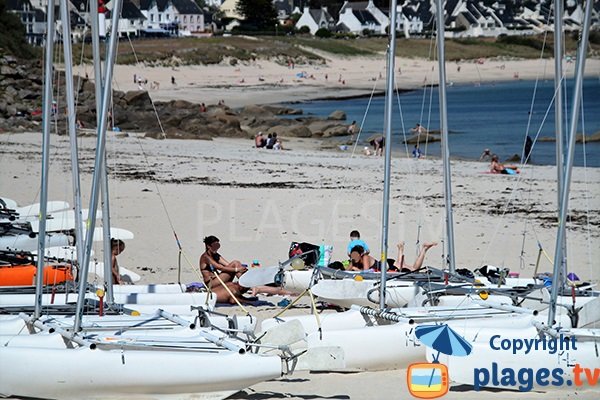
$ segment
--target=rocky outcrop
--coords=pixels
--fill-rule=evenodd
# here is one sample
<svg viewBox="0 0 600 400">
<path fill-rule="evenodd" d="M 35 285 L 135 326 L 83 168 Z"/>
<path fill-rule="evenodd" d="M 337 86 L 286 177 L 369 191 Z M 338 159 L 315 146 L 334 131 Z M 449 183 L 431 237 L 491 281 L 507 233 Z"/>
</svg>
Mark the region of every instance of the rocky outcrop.
<svg viewBox="0 0 600 400">
<path fill-rule="evenodd" d="M 148 91 L 133 91 L 127 92 L 113 91 L 113 108 L 108 122 L 123 131 L 146 132 L 146 137 L 160 139 L 166 138 L 210 140 L 215 137 L 252 137 L 259 132 L 276 133 L 281 137 L 326 137 L 347 135 L 346 116 L 343 111 L 335 111 L 327 119 L 300 116 L 303 111 L 286 107 L 265 105 L 254 105 L 235 110 L 223 105 L 210 105 L 206 107 L 183 100 L 153 103 Z M 0 132 L 36 131 L 41 129 L 43 82 L 40 62 L 20 65 L 14 58 L 0 57 Z M 77 76 L 73 78 L 76 85 L 77 118 L 86 129 L 80 132 L 92 133 L 96 125 L 96 103 L 95 86 L 90 80 Z M 66 101 L 63 89 L 56 101 L 59 134 L 67 134 L 66 113 Z M 64 74 L 59 74 L 59 81 L 64 82 Z"/>
</svg>

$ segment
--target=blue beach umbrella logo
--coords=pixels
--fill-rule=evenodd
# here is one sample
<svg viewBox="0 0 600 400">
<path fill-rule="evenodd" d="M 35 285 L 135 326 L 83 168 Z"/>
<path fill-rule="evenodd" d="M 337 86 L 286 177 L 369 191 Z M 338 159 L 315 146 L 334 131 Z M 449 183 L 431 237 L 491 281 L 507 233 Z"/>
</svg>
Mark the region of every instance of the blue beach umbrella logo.
<svg viewBox="0 0 600 400">
<path fill-rule="evenodd" d="M 434 358 L 436 363 L 440 353 L 453 356 L 466 356 L 470 354 L 472 350 L 472 345 L 447 325 L 443 324 L 444 325 L 424 325 L 418 326 L 415 330 L 416 337 L 426 346 L 438 351 L 438 353 Z"/>
<path fill-rule="evenodd" d="M 442 325 L 424 325 L 418 326 L 415 330 L 415 335 L 422 343 L 438 352 L 434 359 L 433 363 L 418 363 L 410 365 L 407 371 L 407 380 L 409 391 L 414 397 L 428 399 L 444 396 L 448 392 L 449 386 L 449 382 L 448 369 L 446 365 L 439 363 L 438 359 L 440 353 L 456 356 L 466 356 L 470 354 L 472 350 L 472 345 L 461 336 L 454 331 L 447 325 L 444 324 Z"/>
</svg>

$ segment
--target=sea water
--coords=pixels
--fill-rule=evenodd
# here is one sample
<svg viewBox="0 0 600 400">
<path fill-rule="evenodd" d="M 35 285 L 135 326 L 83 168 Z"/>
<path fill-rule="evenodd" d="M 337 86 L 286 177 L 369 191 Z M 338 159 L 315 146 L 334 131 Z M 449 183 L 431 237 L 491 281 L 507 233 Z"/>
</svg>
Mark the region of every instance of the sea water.
<svg viewBox="0 0 600 400">
<path fill-rule="evenodd" d="M 545 137 L 554 137 L 554 80 L 532 81 L 515 80 L 509 82 L 451 85 L 447 86 L 447 103 L 450 153 L 452 158 L 478 159 L 484 149 L 488 148 L 503 160 L 515 155 L 522 156 L 525 140 L 528 135 L 533 139 Z M 402 93 L 394 98 L 392 133 L 394 149 L 411 153 L 413 145 L 404 145 L 403 140 L 413 134 L 409 131 L 418 123 L 432 130 L 439 129 L 438 87 L 427 87 L 421 89 Z M 348 124 L 355 120 L 359 126 L 363 124 L 360 139 L 363 144 L 373 134 L 383 132 L 384 96 L 362 98 L 305 102 L 292 105 L 296 108 L 300 108 L 308 115 L 326 116 L 337 109 L 346 112 Z M 585 78 L 583 88 L 583 112 L 580 116 L 576 133 L 585 132 L 587 136 L 600 131 L 600 77 Z M 576 145 L 574 165 L 600 167 L 600 142 L 587 142 L 585 146 L 585 159 L 582 142 Z M 536 164 L 556 165 L 555 143 L 536 140 L 531 155 L 531 162 Z M 570 79 L 564 91 L 565 118 L 564 131 L 565 138 L 569 131 L 574 80 Z M 427 155 L 440 156 L 440 142 L 419 146 Z"/>
</svg>

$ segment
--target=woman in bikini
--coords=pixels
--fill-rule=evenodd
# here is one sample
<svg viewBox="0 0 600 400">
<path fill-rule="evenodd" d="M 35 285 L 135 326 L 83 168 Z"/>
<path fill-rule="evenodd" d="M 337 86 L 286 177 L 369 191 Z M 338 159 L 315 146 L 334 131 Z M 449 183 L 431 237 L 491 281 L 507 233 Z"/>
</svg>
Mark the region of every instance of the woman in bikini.
<svg viewBox="0 0 600 400">
<path fill-rule="evenodd" d="M 373 257 L 366 253 L 363 247 L 358 244 L 351 249 L 350 254 L 350 270 L 356 271 L 360 271 L 372 269 L 376 270 L 379 269 L 379 262 Z"/>
<path fill-rule="evenodd" d="M 199 263 L 200 270 L 205 283 L 208 287 L 213 288 L 221 284 L 216 277 L 217 274 L 224 283 L 232 282 L 235 277 L 239 277 L 248 270 L 243 266 L 240 261 L 236 260 L 229 262 L 217 252 L 220 248 L 220 243 L 218 238 L 214 236 L 208 236 L 204 238 L 204 242 L 206 249 L 200 258 Z"/>
</svg>

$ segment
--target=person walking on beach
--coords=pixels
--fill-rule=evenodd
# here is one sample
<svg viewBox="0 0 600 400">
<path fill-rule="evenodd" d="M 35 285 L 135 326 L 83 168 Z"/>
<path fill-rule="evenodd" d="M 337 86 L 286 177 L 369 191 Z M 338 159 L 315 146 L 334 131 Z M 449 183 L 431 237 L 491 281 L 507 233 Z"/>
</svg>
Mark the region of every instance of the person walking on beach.
<svg viewBox="0 0 600 400">
<path fill-rule="evenodd" d="M 532 149 L 533 145 L 533 141 L 529 135 L 526 137 L 526 141 L 524 147 L 524 158 L 521 163 L 527 163 L 530 159 Z"/>
<path fill-rule="evenodd" d="M 422 153 L 420 149 L 418 144 L 415 144 L 414 148 L 412 152 L 413 158 L 419 159 L 422 158 Z"/>
<path fill-rule="evenodd" d="M 174 85 L 176 85 L 176 81 L 174 76 L 171 76 L 171 81 L 172 85 L 176 86 Z"/>
</svg>

